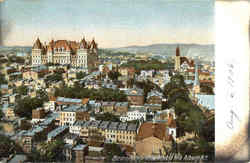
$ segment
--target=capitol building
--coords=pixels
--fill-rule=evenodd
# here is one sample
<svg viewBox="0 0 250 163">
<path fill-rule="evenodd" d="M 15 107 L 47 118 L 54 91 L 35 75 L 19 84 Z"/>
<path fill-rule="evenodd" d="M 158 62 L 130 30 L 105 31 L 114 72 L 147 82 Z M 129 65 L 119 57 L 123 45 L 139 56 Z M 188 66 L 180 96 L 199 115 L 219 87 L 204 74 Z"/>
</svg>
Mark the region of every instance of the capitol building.
<svg viewBox="0 0 250 163">
<path fill-rule="evenodd" d="M 59 40 L 55 41 L 52 39 L 47 45 L 46 43 L 42 44 L 38 37 L 32 48 L 31 62 L 33 66 L 35 66 L 47 64 L 51 64 L 70 65 L 71 67 L 80 68 L 84 68 L 86 69 L 90 67 L 95 67 L 97 66 L 98 58 L 98 49 L 97 44 L 94 39 L 92 41 L 88 42 L 87 42 L 84 37 L 80 42 L 64 40 Z"/>
</svg>

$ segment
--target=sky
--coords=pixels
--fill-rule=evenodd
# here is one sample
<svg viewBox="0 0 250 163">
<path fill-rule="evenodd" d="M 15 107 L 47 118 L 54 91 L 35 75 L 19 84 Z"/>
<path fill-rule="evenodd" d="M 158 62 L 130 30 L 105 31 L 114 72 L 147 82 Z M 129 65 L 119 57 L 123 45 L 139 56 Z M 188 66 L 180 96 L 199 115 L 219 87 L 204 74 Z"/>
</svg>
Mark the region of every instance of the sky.
<svg viewBox="0 0 250 163">
<path fill-rule="evenodd" d="M 210 44 L 214 44 L 214 2 L 209 0 L 184 0 L 87 0 L 6 0 L 0 2 L 1 40 L 2 45 L 9 46 L 19 45 L 20 46 L 32 46 L 38 36 L 42 42 L 48 42 L 52 39 L 56 40 L 61 39 L 74 40 L 79 41 L 84 37 L 88 40 L 95 39 L 99 47 L 108 48 L 121 47 L 135 45 L 149 45 L 159 43 L 185 43 Z"/>
</svg>

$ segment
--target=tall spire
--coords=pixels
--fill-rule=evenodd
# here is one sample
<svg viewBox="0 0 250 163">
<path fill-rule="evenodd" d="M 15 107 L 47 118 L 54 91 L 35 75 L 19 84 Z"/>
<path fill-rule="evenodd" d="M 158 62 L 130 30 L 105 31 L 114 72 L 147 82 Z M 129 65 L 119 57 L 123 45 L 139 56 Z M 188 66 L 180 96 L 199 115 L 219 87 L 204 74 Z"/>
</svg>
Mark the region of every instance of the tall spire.
<svg viewBox="0 0 250 163">
<path fill-rule="evenodd" d="M 195 67 L 195 75 L 194 86 L 199 86 L 200 85 L 199 80 L 198 68 L 198 64 L 196 62 Z"/>
<path fill-rule="evenodd" d="M 176 56 L 180 56 L 180 53 L 179 44 L 176 49 Z"/>
</svg>

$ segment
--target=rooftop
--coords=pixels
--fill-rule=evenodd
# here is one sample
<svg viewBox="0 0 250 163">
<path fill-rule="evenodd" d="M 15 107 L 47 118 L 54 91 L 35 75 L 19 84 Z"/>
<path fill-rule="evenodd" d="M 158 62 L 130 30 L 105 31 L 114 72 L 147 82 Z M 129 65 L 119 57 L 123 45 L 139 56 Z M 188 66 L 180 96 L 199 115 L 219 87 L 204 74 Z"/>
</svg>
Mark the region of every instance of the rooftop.
<svg viewBox="0 0 250 163">
<path fill-rule="evenodd" d="M 60 102 L 73 103 L 82 103 L 82 99 L 77 99 L 67 98 L 61 97 L 57 97 L 57 100 L 55 101 Z"/>
<path fill-rule="evenodd" d="M 102 121 L 92 121 L 92 124 L 91 122 L 90 127 L 98 127 L 101 122 Z"/>
<path fill-rule="evenodd" d="M 119 122 L 111 122 L 108 128 L 108 129 L 112 130 L 116 130 L 119 124 Z"/>
<path fill-rule="evenodd" d="M 72 149 L 74 150 L 84 150 L 87 146 L 88 145 L 80 144 L 78 145 L 77 146 Z"/>
<path fill-rule="evenodd" d="M 118 130 L 126 130 L 127 126 L 127 123 L 120 123 L 118 127 Z"/>
<path fill-rule="evenodd" d="M 55 137 L 67 129 L 68 129 L 68 126 L 61 126 L 57 128 L 48 133 L 47 137 L 50 138 L 54 138 Z"/>
<path fill-rule="evenodd" d="M 104 129 L 106 129 L 108 126 L 110 122 L 108 121 L 102 121 L 99 126 L 99 128 Z"/>
<path fill-rule="evenodd" d="M 137 124 L 129 124 L 127 128 L 128 131 L 136 131 L 137 129 Z"/>
<path fill-rule="evenodd" d="M 213 95 L 205 95 L 197 94 L 196 97 L 198 100 L 198 104 L 199 104 L 203 106 L 208 108 L 209 109 L 215 109 L 215 96 Z"/>
</svg>

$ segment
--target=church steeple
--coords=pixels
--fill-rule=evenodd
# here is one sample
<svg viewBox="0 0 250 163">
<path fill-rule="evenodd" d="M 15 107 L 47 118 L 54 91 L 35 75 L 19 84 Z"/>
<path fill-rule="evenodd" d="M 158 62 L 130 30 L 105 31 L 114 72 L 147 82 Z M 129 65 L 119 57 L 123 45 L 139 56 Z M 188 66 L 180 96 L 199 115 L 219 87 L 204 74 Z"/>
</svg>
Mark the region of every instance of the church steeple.
<svg viewBox="0 0 250 163">
<path fill-rule="evenodd" d="M 180 56 L 180 53 L 179 44 L 176 49 L 176 56 Z"/>
<path fill-rule="evenodd" d="M 195 75 L 194 86 L 200 85 L 199 80 L 198 68 L 198 64 L 196 62 L 195 67 Z"/>
<path fill-rule="evenodd" d="M 175 71 L 179 72 L 180 70 L 181 60 L 180 53 L 179 44 L 176 49 L 175 63 Z"/>
<path fill-rule="evenodd" d="M 198 65 L 196 62 L 195 67 L 195 77 L 193 85 L 193 90 L 195 94 L 200 93 L 200 87 L 199 76 L 198 69 Z"/>
</svg>

